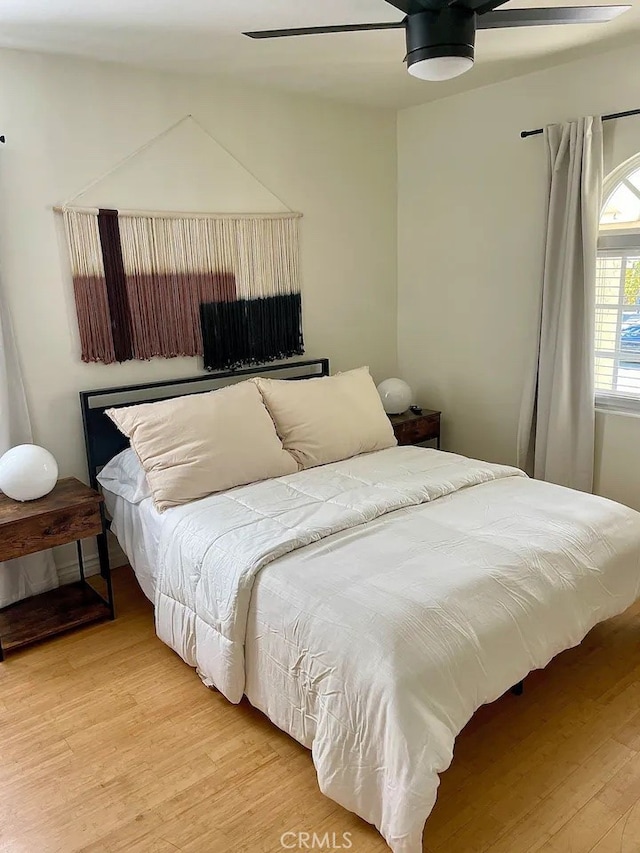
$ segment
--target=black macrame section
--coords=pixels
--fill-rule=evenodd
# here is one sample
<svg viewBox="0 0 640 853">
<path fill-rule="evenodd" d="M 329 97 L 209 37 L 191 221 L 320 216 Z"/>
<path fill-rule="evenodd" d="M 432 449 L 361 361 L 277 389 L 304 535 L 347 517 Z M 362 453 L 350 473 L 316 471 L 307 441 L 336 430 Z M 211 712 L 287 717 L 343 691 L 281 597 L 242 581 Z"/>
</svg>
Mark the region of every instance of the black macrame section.
<svg viewBox="0 0 640 853">
<path fill-rule="evenodd" d="M 243 365 L 256 365 L 304 354 L 301 294 L 288 295 L 249 300 L 202 303 L 200 309 L 205 369 L 211 371 L 237 368 Z"/>
<path fill-rule="evenodd" d="M 117 210 L 99 209 L 98 224 L 110 317 L 111 331 L 115 357 L 116 362 L 124 362 L 134 357 L 133 348 L 133 336 L 129 301 Z"/>
</svg>

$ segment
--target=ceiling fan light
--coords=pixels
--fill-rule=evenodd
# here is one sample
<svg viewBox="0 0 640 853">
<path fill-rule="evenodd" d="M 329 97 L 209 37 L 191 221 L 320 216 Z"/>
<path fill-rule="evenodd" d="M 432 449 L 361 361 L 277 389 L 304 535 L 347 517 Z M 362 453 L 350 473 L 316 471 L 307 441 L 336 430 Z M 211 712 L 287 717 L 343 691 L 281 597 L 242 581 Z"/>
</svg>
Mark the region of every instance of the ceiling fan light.
<svg viewBox="0 0 640 853">
<path fill-rule="evenodd" d="M 474 61 L 471 57 L 449 55 L 451 56 L 440 56 L 422 59 L 408 65 L 408 72 L 415 78 L 425 81 L 440 82 L 452 79 L 465 73 L 473 68 Z"/>
</svg>

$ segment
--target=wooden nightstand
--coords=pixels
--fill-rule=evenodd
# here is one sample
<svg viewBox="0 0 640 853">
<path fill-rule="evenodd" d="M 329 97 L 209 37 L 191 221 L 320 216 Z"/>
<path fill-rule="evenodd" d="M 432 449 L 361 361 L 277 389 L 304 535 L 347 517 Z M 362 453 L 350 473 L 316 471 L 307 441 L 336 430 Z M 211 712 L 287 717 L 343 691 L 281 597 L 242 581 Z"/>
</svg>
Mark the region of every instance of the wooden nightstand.
<svg viewBox="0 0 640 853">
<path fill-rule="evenodd" d="M 423 409 L 421 414 L 415 414 L 409 411 L 402 414 L 389 416 L 399 445 L 403 446 L 420 444 L 430 440 L 435 440 L 437 449 L 440 449 L 440 426 L 441 412 Z"/>
<path fill-rule="evenodd" d="M 40 499 L 23 503 L 12 500 L 0 492 L 0 563 L 56 546 L 76 542 L 81 580 L 18 602 L 0 610 L 0 661 L 4 659 L 4 652 L 14 650 L 78 626 L 105 619 L 115 618 L 108 552 L 103 516 L 102 495 L 75 479 L 61 479 L 50 494 Z M 81 539 L 93 536 L 97 538 L 101 574 L 106 584 L 107 597 L 103 598 L 85 579 Z"/>
</svg>

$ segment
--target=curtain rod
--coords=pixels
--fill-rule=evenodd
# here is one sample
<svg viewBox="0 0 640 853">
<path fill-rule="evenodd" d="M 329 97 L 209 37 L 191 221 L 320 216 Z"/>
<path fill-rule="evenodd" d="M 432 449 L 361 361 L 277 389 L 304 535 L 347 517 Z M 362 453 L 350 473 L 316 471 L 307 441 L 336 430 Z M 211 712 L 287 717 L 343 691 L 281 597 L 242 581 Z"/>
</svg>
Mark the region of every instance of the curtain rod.
<svg viewBox="0 0 640 853">
<path fill-rule="evenodd" d="M 602 121 L 608 121 L 625 117 L 640 115 L 640 109 L 631 110 L 609 114 L 602 117 Z M 540 135 L 544 133 L 543 128 L 527 131 L 522 131 L 520 135 L 523 138 Z"/>
</svg>

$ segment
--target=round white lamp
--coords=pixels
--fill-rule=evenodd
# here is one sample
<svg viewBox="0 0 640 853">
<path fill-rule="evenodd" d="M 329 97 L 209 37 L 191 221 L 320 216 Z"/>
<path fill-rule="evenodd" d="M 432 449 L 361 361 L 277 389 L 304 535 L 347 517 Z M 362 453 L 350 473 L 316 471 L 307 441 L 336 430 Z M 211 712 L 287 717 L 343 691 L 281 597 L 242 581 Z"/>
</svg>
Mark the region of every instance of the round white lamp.
<svg viewBox="0 0 640 853">
<path fill-rule="evenodd" d="M 24 444 L 13 447 L 0 458 L 0 490 L 5 493 L 8 497 L 18 501 L 28 501 L 40 498 L 51 492 L 58 480 L 58 467 L 55 459 L 51 453 L 44 448 L 33 444 Z"/>
<path fill-rule="evenodd" d="M 400 414 L 405 412 L 411 404 L 413 394 L 412 390 L 408 384 L 402 380 L 395 378 L 391 378 L 384 381 L 377 386 L 377 389 L 383 404 L 384 409 L 387 414 Z"/>
</svg>

